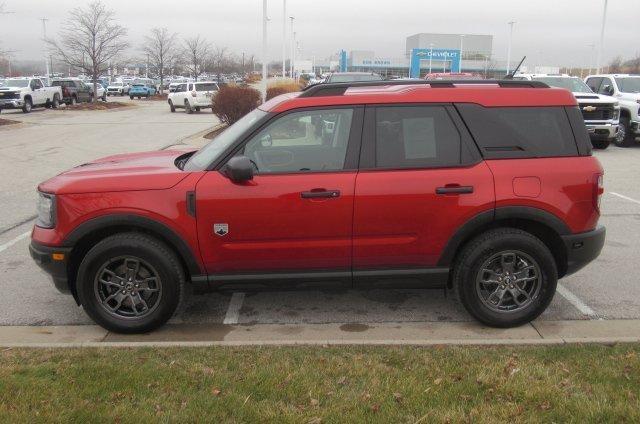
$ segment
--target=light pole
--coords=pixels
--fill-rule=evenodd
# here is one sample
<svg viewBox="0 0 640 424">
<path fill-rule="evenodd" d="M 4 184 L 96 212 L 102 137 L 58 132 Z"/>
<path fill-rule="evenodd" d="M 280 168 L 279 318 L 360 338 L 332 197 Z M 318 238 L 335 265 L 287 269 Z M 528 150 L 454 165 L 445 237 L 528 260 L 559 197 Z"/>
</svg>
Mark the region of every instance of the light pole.
<svg viewBox="0 0 640 424">
<path fill-rule="evenodd" d="M 591 51 L 589 59 L 589 75 L 593 74 L 592 73 L 593 63 L 594 58 L 595 44 L 593 43 L 586 46 L 591 48 Z"/>
<path fill-rule="evenodd" d="M 506 65 L 507 70 L 507 74 L 508 76 L 510 72 L 511 56 L 512 43 L 513 35 L 513 28 L 516 21 L 512 21 L 508 22 L 508 24 L 510 26 L 510 30 L 508 43 L 507 62 L 507 67 Z"/>
<path fill-rule="evenodd" d="M 459 72 L 462 72 L 463 54 L 463 41 L 465 36 L 466 35 L 462 34 L 460 36 L 460 67 Z"/>
<path fill-rule="evenodd" d="M 606 20 L 607 8 L 608 4 L 608 0 L 604 0 L 604 6 L 602 20 L 600 38 L 596 64 L 597 71 L 598 75 L 601 71 L 601 65 L 603 50 L 604 37 Z"/>
<path fill-rule="evenodd" d="M 293 78 L 294 66 L 294 50 L 295 46 L 294 35 L 294 17 L 290 15 L 289 20 L 290 18 L 291 35 L 292 39 L 291 40 L 291 48 L 290 55 L 291 53 L 290 62 L 290 77 Z"/>
<path fill-rule="evenodd" d="M 429 45 L 430 49 L 429 66 L 429 74 L 433 73 L 432 72 L 432 65 L 433 53 L 433 49 L 434 43 L 430 43 Z"/>
<path fill-rule="evenodd" d="M 266 101 L 267 81 L 267 24 L 268 20 L 267 13 L 267 0 L 263 0 L 263 32 L 262 55 L 262 98 L 263 102 Z"/>
<path fill-rule="evenodd" d="M 283 0 L 283 13 L 282 34 L 283 38 L 282 45 L 282 75 L 283 79 L 286 78 L 286 44 L 287 40 L 286 29 L 286 0 Z"/>
<path fill-rule="evenodd" d="M 46 41 L 47 37 L 46 32 L 46 22 L 49 20 L 46 18 L 39 18 L 42 22 L 43 28 L 43 51 L 45 58 L 44 57 L 45 63 L 45 71 L 47 80 L 48 80 L 50 72 L 49 66 L 49 62 L 47 52 Z"/>
<path fill-rule="evenodd" d="M 295 67 L 296 54 L 297 44 L 296 37 L 297 39 L 297 32 L 293 31 L 292 46 L 292 59 L 291 57 L 292 62 L 291 73 L 291 78 L 295 79 L 296 68 Z"/>
</svg>

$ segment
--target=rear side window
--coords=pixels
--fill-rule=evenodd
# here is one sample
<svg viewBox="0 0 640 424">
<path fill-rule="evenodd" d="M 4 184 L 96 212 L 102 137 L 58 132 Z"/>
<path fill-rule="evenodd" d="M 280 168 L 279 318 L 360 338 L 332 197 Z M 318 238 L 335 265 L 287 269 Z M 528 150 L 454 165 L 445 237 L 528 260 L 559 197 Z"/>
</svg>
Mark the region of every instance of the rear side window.
<svg viewBox="0 0 640 424">
<path fill-rule="evenodd" d="M 486 159 L 515 158 L 571 156 L 579 155 L 572 130 L 564 107 L 493 107 L 489 108 L 474 104 L 458 104 L 458 109 Z"/>
<path fill-rule="evenodd" d="M 444 107 L 440 106 L 393 106 L 391 107 L 377 107 L 376 112 L 376 168 L 416 168 L 446 166 L 455 166 L 461 164 L 461 137 Z"/>
<path fill-rule="evenodd" d="M 217 91 L 218 89 L 217 85 L 214 83 L 197 83 L 196 86 L 196 91 Z"/>
</svg>

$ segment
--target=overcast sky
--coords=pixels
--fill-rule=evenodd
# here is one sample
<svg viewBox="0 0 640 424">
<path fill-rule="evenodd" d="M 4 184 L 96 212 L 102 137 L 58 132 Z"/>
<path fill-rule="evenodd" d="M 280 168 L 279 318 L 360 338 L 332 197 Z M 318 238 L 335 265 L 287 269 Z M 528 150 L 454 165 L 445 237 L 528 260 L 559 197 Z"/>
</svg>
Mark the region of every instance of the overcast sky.
<svg viewBox="0 0 640 424">
<path fill-rule="evenodd" d="M 307 56 L 326 57 L 340 50 L 374 50 L 379 57 L 401 57 L 404 53 L 406 36 L 421 32 L 490 34 L 494 36 L 493 55 L 498 60 L 506 58 L 509 20 L 516 20 L 513 44 L 513 58 L 528 55 L 528 63 L 566 66 L 589 65 L 591 50 L 590 44 L 598 42 L 604 0 L 464 0 L 442 1 L 414 0 L 288 0 L 288 15 L 294 15 L 297 35 Z M 104 0 L 115 11 L 119 23 L 128 28 L 133 57 L 137 52 L 144 34 L 154 26 L 165 26 L 183 36 L 203 35 L 215 44 L 228 47 L 233 52 L 261 55 L 261 32 L 262 0 Z M 0 15 L 0 43 L 5 50 L 14 50 L 15 59 L 39 59 L 42 50 L 40 18 L 47 17 L 49 36 L 54 35 L 69 9 L 88 4 L 89 0 L 0 0 L 10 14 Z M 640 53 L 640 0 L 609 0 L 604 57 L 605 62 L 618 55 L 628 58 Z M 282 0 L 269 0 L 269 60 L 281 59 L 282 33 Z"/>
</svg>

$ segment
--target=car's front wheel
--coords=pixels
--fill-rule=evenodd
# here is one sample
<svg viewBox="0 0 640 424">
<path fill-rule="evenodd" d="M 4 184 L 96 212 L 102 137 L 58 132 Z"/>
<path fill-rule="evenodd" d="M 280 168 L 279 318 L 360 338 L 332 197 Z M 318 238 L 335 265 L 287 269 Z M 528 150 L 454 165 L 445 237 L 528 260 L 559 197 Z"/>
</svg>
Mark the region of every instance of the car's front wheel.
<svg viewBox="0 0 640 424">
<path fill-rule="evenodd" d="M 592 145 L 594 149 L 603 150 L 608 148 L 610 144 L 610 140 L 606 139 L 608 140 L 592 140 Z"/>
<path fill-rule="evenodd" d="M 122 233 L 107 238 L 96 244 L 85 256 L 78 271 L 77 290 L 80 302 L 87 313 L 93 320 L 107 330 L 122 333 L 138 333 L 150 331 L 164 324 L 173 315 L 184 293 L 184 274 L 177 257 L 165 244 L 152 237 L 137 233 Z"/>
<path fill-rule="evenodd" d="M 554 296 L 557 284 L 557 269 L 553 256 L 547 247 L 540 239 L 522 230 L 511 228 L 502 228 L 485 232 L 467 244 L 463 249 L 456 261 L 453 277 L 453 284 L 460 300 L 469 313 L 484 324 L 495 327 L 514 327 L 531 321 L 540 315 L 547 307 Z"/>
<path fill-rule="evenodd" d="M 25 98 L 23 107 L 22 109 L 23 113 L 30 113 L 32 109 L 32 100 L 29 98 Z"/>
<path fill-rule="evenodd" d="M 170 110 L 173 114 L 176 110 L 176 109 L 172 101 L 170 99 L 168 102 L 170 109 Z"/>
<path fill-rule="evenodd" d="M 620 116 L 618 132 L 614 141 L 615 144 L 620 147 L 631 147 L 634 143 L 635 139 L 631 131 L 630 118 L 625 116 L 621 117 Z"/>
</svg>

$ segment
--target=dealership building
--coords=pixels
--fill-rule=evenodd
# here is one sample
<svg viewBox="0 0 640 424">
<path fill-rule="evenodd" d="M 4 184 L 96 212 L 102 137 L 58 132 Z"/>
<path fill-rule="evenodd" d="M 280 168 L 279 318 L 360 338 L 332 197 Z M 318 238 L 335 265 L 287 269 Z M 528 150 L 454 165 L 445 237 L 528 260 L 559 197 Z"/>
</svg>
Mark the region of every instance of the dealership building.
<svg viewBox="0 0 640 424">
<path fill-rule="evenodd" d="M 387 76 L 395 75 L 402 76 L 421 77 L 430 72 L 469 72 L 484 75 L 505 72 L 505 63 L 497 63 L 492 57 L 493 36 L 477 34 L 447 34 L 421 33 L 406 37 L 406 48 L 403 56 L 395 57 L 379 57 L 375 51 L 365 50 L 341 51 L 339 68 L 343 71 L 355 71 L 374 72 Z"/>
</svg>

